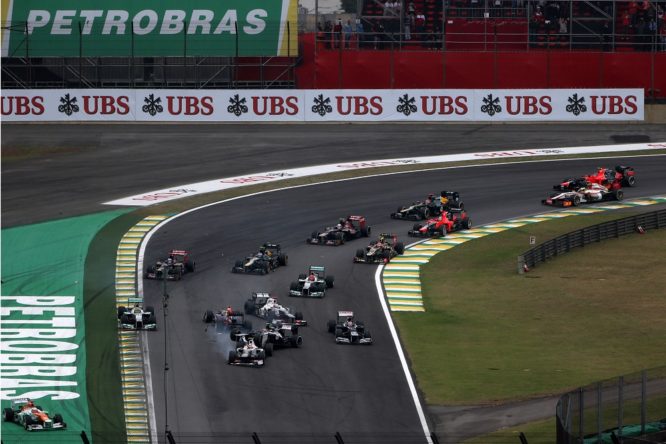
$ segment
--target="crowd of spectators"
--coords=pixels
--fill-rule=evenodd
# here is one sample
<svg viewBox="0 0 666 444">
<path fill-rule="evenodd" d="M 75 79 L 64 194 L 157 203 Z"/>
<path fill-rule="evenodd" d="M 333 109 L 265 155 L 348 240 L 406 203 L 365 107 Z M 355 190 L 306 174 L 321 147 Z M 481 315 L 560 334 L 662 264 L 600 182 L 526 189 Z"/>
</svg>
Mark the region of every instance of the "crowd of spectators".
<svg viewBox="0 0 666 444">
<path fill-rule="evenodd" d="M 424 11 L 422 0 L 415 6 L 414 0 L 364 0 L 379 5 L 378 14 L 344 22 L 340 19 L 318 23 L 318 30 L 328 48 L 364 48 L 379 49 L 395 43 L 421 42 L 422 46 L 433 49 L 441 47 L 443 21 L 463 18 L 471 20 L 492 19 L 527 20 L 530 42 L 541 45 L 541 42 L 567 42 L 566 48 L 602 45 L 603 49 L 622 48 L 632 50 L 657 50 L 666 51 L 666 1 L 597 1 L 585 2 L 534 0 L 445 0 L 434 3 L 441 9 Z M 584 36 L 577 41 L 574 36 Z M 574 30 L 574 22 L 580 25 Z"/>
</svg>

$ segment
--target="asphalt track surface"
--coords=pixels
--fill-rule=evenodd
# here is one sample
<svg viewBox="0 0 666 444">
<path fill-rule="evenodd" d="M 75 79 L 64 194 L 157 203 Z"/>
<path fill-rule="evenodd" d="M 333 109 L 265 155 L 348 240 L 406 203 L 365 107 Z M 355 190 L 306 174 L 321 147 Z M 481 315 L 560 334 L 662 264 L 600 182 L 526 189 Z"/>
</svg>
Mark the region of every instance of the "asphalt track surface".
<svg viewBox="0 0 666 444">
<path fill-rule="evenodd" d="M 71 125 L 41 124 L 2 124 L 2 228 L 6 227 L 106 210 L 102 202 L 157 189 L 218 178 L 277 169 L 330 163 L 401 157 L 499 150 L 595 145 L 666 140 L 666 125 L 570 124 L 451 125 L 447 124 L 289 125 L 182 125 L 91 124 Z M 26 151 L 34 157 L 24 158 Z"/>
<path fill-rule="evenodd" d="M 365 244 L 361 239 L 337 248 L 305 245 L 304 238 L 313 230 L 333 223 L 342 215 L 356 213 L 367 215 L 374 232 L 387 231 L 406 232 L 411 223 L 390 220 L 387 215 L 399 205 L 424 197 L 422 193 L 447 188 L 461 191 L 475 225 L 542 211 L 539 201 L 554 181 L 616 161 L 577 160 L 425 172 L 343 182 L 265 194 L 211 207 L 176 220 L 157 233 L 148 246 L 147 263 L 161 257 L 172 247 L 188 248 L 196 255 L 197 271 L 178 283 L 169 284 L 169 317 L 159 333 L 148 335 L 159 432 L 165 429 L 164 386 L 168 387 L 168 423 L 181 442 L 249 442 L 248 433 L 257 432 L 265 443 L 267 434 L 282 442 L 331 442 L 331 433 L 339 432 L 350 442 L 425 442 L 374 288 L 374 266 L 352 265 L 353 252 Z M 2 226 L 12 226 L 109 209 L 99 203 L 153 189 L 263 170 L 345 161 L 464 152 L 613 143 L 612 135 L 649 137 L 654 141 L 666 141 L 666 129 L 657 125 L 369 125 L 271 126 L 2 125 Z M 302 349 L 278 350 L 262 370 L 226 366 L 226 356 L 231 344 L 227 337 L 206 329 L 200 318 L 206 308 L 240 307 L 252 290 L 277 291 L 283 302 L 302 310 L 312 326 L 301 330 L 305 341 Z M 324 326 L 338 308 L 352 308 L 372 331 L 376 344 L 369 347 L 336 346 Z M 289 255 L 289 265 L 267 276 L 231 275 L 230 266 L 268 240 L 281 243 Z M 336 278 L 336 286 L 323 300 L 304 300 L 285 297 L 289 284 L 311 264 L 323 264 Z M 617 161 L 637 167 L 639 186 L 626 192 L 626 198 L 666 192 L 664 156 Z M 11 160 L 14 150 L 24 148 L 51 151 L 25 160 Z M 161 288 L 158 282 L 146 282 L 146 297 L 159 307 Z M 163 379 L 165 329 L 169 370 L 166 385 Z M 434 429 L 444 437 L 447 430 Z M 430 425 L 442 422 L 433 417 Z"/>
<path fill-rule="evenodd" d="M 197 271 L 178 282 L 168 284 L 169 306 L 166 334 L 167 340 L 169 427 L 185 442 L 223 442 L 228 433 L 282 437 L 291 442 L 327 442 L 335 432 L 355 440 L 381 437 L 381 442 L 425 442 L 411 397 L 376 293 L 373 276 L 377 267 L 351 263 L 355 250 L 364 246 L 366 239 L 356 240 L 339 247 L 307 246 L 304 239 L 314 230 L 335 223 L 340 216 L 350 214 L 366 215 L 374 233 L 396 232 L 406 241 L 411 222 L 391 220 L 388 216 L 400 203 L 409 203 L 430 191 L 453 189 L 461 192 L 470 215 L 476 225 L 545 211 L 539 201 L 554 183 L 577 172 L 592 171 L 600 164 L 599 159 L 453 169 L 354 180 L 262 194 L 209 207 L 179 218 L 156 233 L 148 245 L 146 256 L 147 264 L 163 257 L 171 248 L 187 248 L 196 255 Z M 302 348 L 276 351 L 262 370 L 226 366 L 227 355 L 233 344 L 226 335 L 206 329 L 200 318 L 206 309 L 221 309 L 229 305 L 239 310 L 252 291 L 271 291 L 284 303 L 302 312 L 311 325 L 301 331 L 305 343 Z M 238 275 L 230 273 L 234 261 L 252 253 L 265 241 L 279 242 L 289 255 L 289 265 L 266 276 Z M 625 159 L 611 159 L 600 162 L 609 165 L 627 163 L 637 168 L 639 187 L 626 190 L 626 198 L 666 192 L 666 156 Z M 372 332 L 376 343 L 369 347 L 336 345 L 324 326 L 339 309 L 352 309 Z M 287 297 L 288 284 L 311 265 L 324 265 L 337 283 L 323 300 L 307 300 Z M 163 388 L 164 331 L 148 335 L 154 387 Z M 144 290 L 149 304 L 160 306 L 162 284 L 148 281 Z M 164 430 L 164 411 L 157 407 L 158 430 Z M 158 388 L 155 400 L 157 406 L 165 406 Z M 447 430 L 434 430 L 446 440 Z M 256 326 L 263 324 L 259 319 L 250 317 Z"/>
</svg>

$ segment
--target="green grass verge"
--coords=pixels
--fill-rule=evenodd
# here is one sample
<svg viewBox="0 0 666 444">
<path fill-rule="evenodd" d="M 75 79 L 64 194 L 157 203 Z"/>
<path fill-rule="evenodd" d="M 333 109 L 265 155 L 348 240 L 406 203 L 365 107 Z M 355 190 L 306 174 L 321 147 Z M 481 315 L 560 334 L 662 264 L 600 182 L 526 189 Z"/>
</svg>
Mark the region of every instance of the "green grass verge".
<svg viewBox="0 0 666 444">
<path fill-rule="evenodd" d="M 465 444 L 519 444 L 519 435 L 522 431 L 530 444 L 552 444 L 556 442 L 556 425 L 554 415 L 553 418 L 547 420 L 522 424 L 518 426 L 510 427 L 488 434 L 480 436 L 464 441 Z"/>
<path fill-rule="evenodd" d="M 98 232 L 90 245 L 85 266 L 84 298 L 85 310 L 87 350 L 87 372 L 88 404 L 93 433 L 94 444 L 127 442 L 122 395 L 117 330 L 117 321 L 114 315 L 116 311 L 115 288 L 115 263 L 116 253 L 121 237 L 141 218 L 132 212 L 115 219 Z"/>
<path fill-rule="evenodd" d="M 630 235 L 585 247 L 540 265 L 525 275 L 516 274 L 517 256 L 529 248 L 528 237 L 534 235 L 539 243 L 572 230 L 637 213 L 633 211 L 574 217 L 533 224 L 469 242 L 434 257 L 420 272 L 426 313 L 394 313 L 420 388 L 429 404 L 487 404 L 554 394 L 594 382 L 641 369 L 665 365 L 663 353 L 658 353 L 666 342 L 666 328 L 662 320 L 666 305 L 663 290 L 666 286 L 666 230 L 655 230 L 643 235 Z"/>
</svg>

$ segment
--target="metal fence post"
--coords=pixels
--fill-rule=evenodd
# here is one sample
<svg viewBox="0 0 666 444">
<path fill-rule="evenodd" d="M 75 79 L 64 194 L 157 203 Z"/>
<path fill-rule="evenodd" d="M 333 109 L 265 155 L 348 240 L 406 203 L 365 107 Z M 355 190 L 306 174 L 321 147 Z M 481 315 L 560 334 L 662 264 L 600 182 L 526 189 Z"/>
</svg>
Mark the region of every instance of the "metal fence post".
<svg viewBox="0 0 666 444">
<path fill-rule="evenodd" d="M 603 413 L 602 402 L 602 385 L 600 381 L 597 384 L 597 442 L 600 444 L 602 443 L 602 417 Z"/>
<path fill-rule="evenodd" d="M 641 434 L 645 434 L 645 429 L 647 413 L 647 392 L 646 394 L 647 388 L 647 371 L 643 370 L 641 373 Z"/>
<path fill-rule="evenodd" d="M 624 376 L 620 376 L 618 383 L 618 421 L 617 426 L 618 432 L 618 436 L 622 436 L 623 419 L 624 393 Z"/>
</svg>

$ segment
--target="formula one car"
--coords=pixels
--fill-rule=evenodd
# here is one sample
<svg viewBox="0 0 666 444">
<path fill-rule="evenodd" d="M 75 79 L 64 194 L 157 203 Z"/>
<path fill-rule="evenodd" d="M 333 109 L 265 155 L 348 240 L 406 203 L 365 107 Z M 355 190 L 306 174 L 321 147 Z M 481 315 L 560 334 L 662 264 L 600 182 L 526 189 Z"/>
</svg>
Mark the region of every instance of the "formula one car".
<svg viewBox="0 0 666 444">
<path fill-rule="evenodd" d="M 567 207 L 580 205 L 582 203 L 593 203 L 605 201 L 619 201 L 623 199 L 623 191 L 620 189 L 610 190 L 603 185 L 595 183 L 588 183 L 585 187 L 581 187 L 571 191 L 565 191 L 553 193 L 546 199 L 542 200 L 542 204 L 547 205 Z"/>
<path fill-rule="evenodd" d="M 382 233 L 377 240 L 373 241 L 364 249 L 358 249 L 354 257 L 354 263 L 387 263 L 394 257 L 404 253 L 404 247 L 403 243 L 397 241 L 397 236 L 394 234 Z"/>
<path fill-rule="evenodd" d="M 346 218 L 341 218 L 337 225 L 328 227 L 321 231 L 314 231 L 306 241 L 308 243 L 318 245 L 327 245 L 336 246 L 341 245 L 347 241 L 361 237 L 368 237 L 371 232 L 371 228 L 367 224 L 365 217 L 361 216 L 349 216 Z"/>
<path fill-rule="evenodd" d="M 272 355 L 272 345 L 268 343 L 266 348 L 262 348 L 256 345 L 251 337 L 250 338 L 243 334 L 237 336 L 237 345 L 235 349 L 230 351 L 228 357 L 228 364 L 239 366 L 261 367 L 264 365 L 267 357 Z"/>
<path fill-rule="evenodd" d="M 48 431 L 53 430 L 66 429 L 67 426 L 63 419 L 61 414 L 56 414 L 51 418 L 48 412 L 43 410 L 41 406 L 35 406 L 32 400 L 26 398 L 12 400 L 11 407 L 4 408 L 3 413 L 3 418 L 5 422 L 13 422 L 22 426 L 28 431 Z"/>
<path fill-rule="evenodd" d="M 123 306 L 117 308 L 118 325 L 120 329 L 139 330 L 157 330 L 155 311 L 152 306 L 148 306 L 144 309 L 141 305 L 143 300 L 140 298 L 128 298 L 128 305 L 133 304 L 130 308 Z"/>
<path fill-rule="evenodd" d="M 395 213 L 391 213 L 390 217 L 394 219 L 421 220 L 425 220 L 431 217 L 439 216 L 443 209 L 447 210 L 451 208 L 464 208 L 464 204 L 460 199 L 459 192 L 446 191 L 442 191 L 439 198 L 435 194 L 431 194 L 423 201 L 419 201 L 407 206 L 399 207 Z"/>
<path fill-rule="evenodd" d="M 329 332 L 335 334 L 335 341 L 339 344 L 362 344 L 369 345 L 373 343 L 372 337 L 369 331 L 365 329 L 363 322 L 354 320 L 354 313 L 351 311 L 338 311 L 337 318 L 336 320 L 329 320 L 327 327 Z"/>
<path fill-rule="evenodd" d="M 299 275 L 298 281 L 292 282 L 290 286 L 289 296 L 315 297 L 320 298 L 325 296 L 327 289 L 332 288 L 334 283 L 334 277 L 326 275 L 324 266 L 310 266 L 308 274 L 303 274 Z"/>
<path fill-rule="evenodd" d="M 283 253 L 279 244 L 268 243 L 264 243 L 260 248 L 258 253 L 247 257 L 243 260 L 236 261 L 232 270 L 233 273 L 249 273 L 266 274 L 281 266 L 287 265 L 288 258 L 286 254 Z"/>
<path fill-rule="evenodd" d="M 267 324 L 265 328 L 252 334 L 255 344 L 265 348 L 266 346 L 270 345 L 274 348 L 299 347 L 302 345 L 303 339 L 298 333 L 298 326 L 292 324 L 284 323 L 278 320 L 275 320 Z"/>
<path fill-rule="evenodd" d="M 245 302 L 244 307 L 245 314 L 251 314 L 269 321 L 278 320 L 290 324 L 301 326 L 307 326 L 307 321 L 303 319 L 303 314 L 300 312 L 296 312 L 289 308 L 283 306 L 278 303 L 277 298 L 272 296 L 268 293 L 258 292 L 253 292 L 250 299 Z"/>
<path fill-rule="evenodd" d="M 171 250 L 167 259 L 158 261 L 154 265 L 147 267 L 145 275 L 146 279 L 164 279 L 166 274 L 166 280 L 178 280 L 182 279 L 183 275 L 188 272 L 194 272 L 195 268 L 195 262 L 191 258 L 189 252 L 184 250 Z"/>
<path fill-rule="evenodd" d="M 598 184 L 603 186 L 612 191 L 621 189 L 623 186 L 632 187 L 636 185 L 635 170 L 631 167 L 617 165 L 614 170 L 609 168 L 599 167 L 596 173 L 573 179 L 568 179 L 552 187 L 557 191 L 574 191 L 584 187 L 588 184 Z"/>
<path fill-rule="evenodd" d="M 215 323 L 216 331 L 221 332 L 226 330 L 230 330 L 230 335 L 233 341 L 237 334 L 240 334 L 242 330 L 250 331 L 252 328 L 252 323 L 246 319 L 242 312 L 232 310 L 230 306 L 223 310 L 214 311 L 210 310 L 206 310 L 203 315 L 202 319 L 204 323 Z"/>
<path fill-rule="evenodd" d="M 425 224 L 415 224 L 412 230 L 408 231 L 408 235 L 414 237 L 439 237 L 444 236 L 448 233 L 465 229 L 471 229 L 472 223 L 465 210 L 459 209 L 451 209 L 445 212 L 438 218 L 429 219 Z"/>
</svg>

